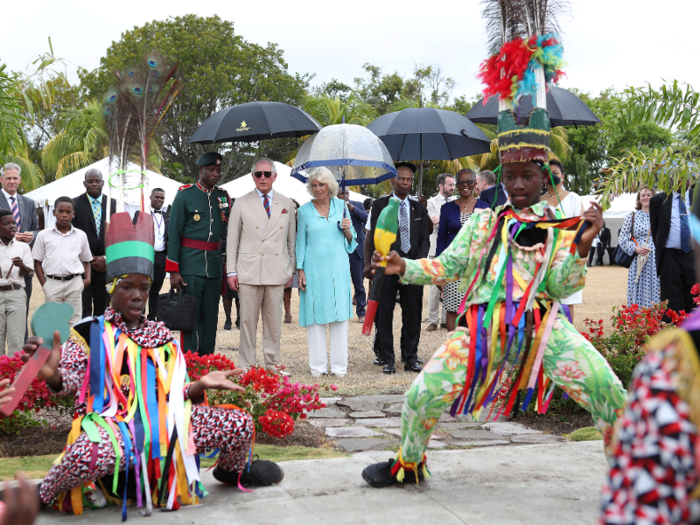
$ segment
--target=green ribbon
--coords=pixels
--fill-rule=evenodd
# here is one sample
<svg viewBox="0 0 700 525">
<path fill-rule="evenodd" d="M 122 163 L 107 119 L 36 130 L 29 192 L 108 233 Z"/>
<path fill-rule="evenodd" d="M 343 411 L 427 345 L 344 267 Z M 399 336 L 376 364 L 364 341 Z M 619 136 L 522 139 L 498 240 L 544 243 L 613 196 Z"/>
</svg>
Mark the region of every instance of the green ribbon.
<svg viewBox="0 0 700 525">
<path fill-rule="evenodd" d="M 152 245 L 143 241 L 124 241 L 111 245 L 106 248 L 106 258 L 108 264 L 125 257 L 143 257 L 154 263 L 154 249 Z"/>
</svg>

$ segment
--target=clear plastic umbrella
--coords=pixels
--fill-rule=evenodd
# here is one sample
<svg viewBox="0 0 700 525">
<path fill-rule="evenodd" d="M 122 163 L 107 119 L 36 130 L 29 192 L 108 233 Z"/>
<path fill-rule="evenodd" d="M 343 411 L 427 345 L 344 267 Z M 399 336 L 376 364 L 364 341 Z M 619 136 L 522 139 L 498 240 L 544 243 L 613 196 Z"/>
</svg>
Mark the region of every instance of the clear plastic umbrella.
<svg viewBox="0 0 700 525">
<path fill-rule="evenodd" d="M 291 175 L 305 183 L 308 178 L 305 170 L 316 167 L 327 167 L 338 181 L 343 181 L 346 186 L 376 184 L 396 175 L 393 161 L 383 141 L 367 128 L 352 124 L 338 124 L 325 127 L 305 141 L 296 156 Z"/>
</svg>

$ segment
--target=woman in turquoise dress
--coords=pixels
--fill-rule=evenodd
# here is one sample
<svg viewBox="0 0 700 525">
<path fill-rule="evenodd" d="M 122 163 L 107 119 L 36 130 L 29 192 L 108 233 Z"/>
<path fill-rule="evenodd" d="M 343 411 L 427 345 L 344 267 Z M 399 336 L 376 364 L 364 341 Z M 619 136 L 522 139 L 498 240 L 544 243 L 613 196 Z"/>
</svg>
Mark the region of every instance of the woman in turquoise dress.
<svg viewBox="0 0 700 525">
<path fill-rule="evenodd" d="M 352 298 L 349 256 L 357 247 L 356 235 L 344 202 L 336 198 L 339 185 L 328 168 L 318 168 L 311 171 L 306 187 L 314 198 L 299 208 L 297 216 L 298 221 L 296 247 L 297 272 L 300 291 L 299 324 L 307 329 L 309 352 L 309 363 L 312 375 L 318 377 L 328 373 L 328 352 L 326 344 L 326 324 L 330 333 L 330 370 L 333 375 L 342 377 L 347 374 L 347 351 L 348 321 L 352 316 Z"/>
</svg>

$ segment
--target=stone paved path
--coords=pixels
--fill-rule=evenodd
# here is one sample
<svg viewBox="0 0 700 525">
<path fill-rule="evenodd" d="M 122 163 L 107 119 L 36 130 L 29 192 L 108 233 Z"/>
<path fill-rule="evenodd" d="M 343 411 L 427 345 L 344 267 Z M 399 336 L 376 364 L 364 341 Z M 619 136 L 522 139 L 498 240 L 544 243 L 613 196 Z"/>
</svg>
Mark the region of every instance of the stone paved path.
<svg viewBox="0 0 700 525">
<path fill-rule="evenodd" d="M 309 423 L 325 429 L 326 436 L 335 441 L 337 446 L 346 452 L 353 453 L 372 450 L 398 450 L 401 422 L 401 411 L 404 399 L 404 395 L 379 395 L 343 398 L 327 398 L 323 400 L 328 407 L 309 414 Z M 544 434 L 518 423 L 502 421 L 484 423 L 471 421 L 471 418 L 463 417 L 452 418 L 448 412 L 440 418 L 429 445 L 429 449 L 461 449 L 474 447 L 499 445 L 506 446 L 517 444 L 551 444 L 567 441 L 560 436 Z M 489 414 L 485 409 L 482 413 L 482 418 Z"/>
</svg>

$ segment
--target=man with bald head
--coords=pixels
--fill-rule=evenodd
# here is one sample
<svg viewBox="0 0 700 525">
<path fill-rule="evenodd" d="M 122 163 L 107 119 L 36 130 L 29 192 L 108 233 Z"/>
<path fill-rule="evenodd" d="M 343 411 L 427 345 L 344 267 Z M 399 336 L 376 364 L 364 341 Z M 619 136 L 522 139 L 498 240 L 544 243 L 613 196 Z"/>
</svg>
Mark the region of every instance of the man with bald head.
<svg viewBox="0 0 700 525">
<path fill-rule="evenodd" d="M 405 371 L 419 373 L 422 368 L 417 353 L 421 327 L 423 295 L 423 286 L 401 284 L 398 275 L 386 275 L 383 281 L 380 304 L 378 306 L 376 319 L 378 352 L 379 356 L 376 362 L 383 365 L 383 374 L 396 374 L 393 335 L 393 316 L 396 303 L 394 299 L 398 292 L 402 315 L 402 322 L 400 348 Z M 371 229 L 365 240 L 365 271 L 371 264 L 371 256 L 374 251 L 374 235 L 378 219 L 382 211 L 388 204 L 390 198 L 395 197 L 400 201 L 398 222 L 399 228 L 397 238 L 391 248 L 407 259 L 422 259 L 428 256 L 430 245 L 429 219 L 425 206 L 409 195 L 412 187 L 416 168 L 413 164 L 401 162 L 396 164 L 397 175 L 393 180 L 393 191 L 391 195 L 378 198 L 374 201 L 371 212 Z"/>
<path fill-rule="evenodd" d="M 105 219 L 108 212 L 110 216 L 116 212 L 116 200 L 111 198 L 110 207 L 107 206 L 107 197 L 102 194 L 104 183 L 102 173 L 96 169 L 89 169 L 85 175 L 84 186 L 87 192 L 73 199 L 75 215 L 72 221 L 73 226 L 85 232 L 87 236 L 93 259 L 90 264 L 92 273 L 90 285 L 82 291 L 82 317 L 103 315 L 108 299 L 106 288 L 105 237 Z"/>
</svg>

